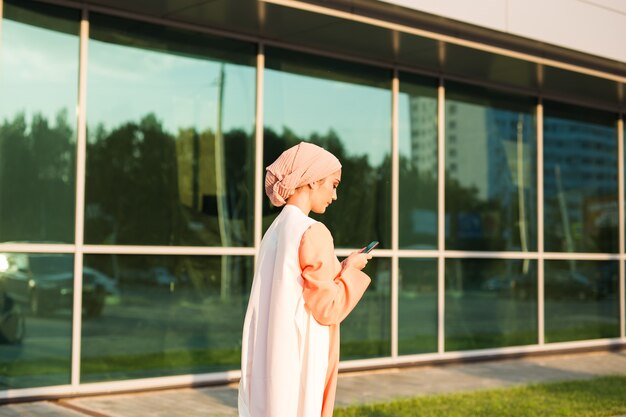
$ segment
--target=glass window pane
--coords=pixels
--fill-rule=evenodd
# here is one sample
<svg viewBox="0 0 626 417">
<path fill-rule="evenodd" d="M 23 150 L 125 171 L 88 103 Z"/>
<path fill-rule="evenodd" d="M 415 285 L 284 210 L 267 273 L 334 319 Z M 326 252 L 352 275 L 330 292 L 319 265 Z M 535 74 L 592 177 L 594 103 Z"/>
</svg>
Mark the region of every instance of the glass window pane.
<svg viewBox="0 0 626 417">
<path fill-rule="evenodd" d="M 124 255 L 87 255 L 85 259 L 84 279 L 86 283 L 92 282 L 94 286 L 103 285 L 101 290 L 106 296 L 103 308 L 87 301 L 87 313 L 92 306 L 94 314 L 82 322 L 81 382 L 105 381 L 181 374 L 202 373 L 239 369 L 241 350 L 241 334 L 252 278 L 252 257 L 222 256 L 146 256 Z"/>
<path fill-rule="evenodd" d="M 389 258 L 375 258 L 371 260 L 363 271 L 372 278 L 372 282 L 361 300 L 350 314 L 341 324 L 341 336 L 340 359 L 345 360 L 362 358 L 391 356 L 391 335 L 390 328 L 391 318 L 390 314 L 391 308 L 391 277 L 391 263 Z"/>
<path fill-rule="evenodd" d="M 16 253 L 0 253 L 0 376 L 0 389 L 24 388 L 70 384 L 74 261 L 73 255 L 66 254 Z"/>
<path fill-rule="evenodd" d="M 391 173 L 390 162 L 391 140 L 391 75 L 389 71 L 277 49 L 267 48 L 266 54 L 264 118 L 265 122 L 264 145 L 264 167 L 268 166 L 286 149 L 302 141 L 313 142 L 332 152 L 342 162 L 342 181 L 338 191 L 338 198 L 323 216 L 323 220 L 332 232 L 336 247 L 361 247 L 373 240 L 381 241 L 379 248 L 390 248 Z M 264 198 L 264 229 L 269 226 L 280 210 L 271 207 L 268 199 Z"/>
<path fill-rule="evenodd" d="M 398 314 L 398 354 L 408 354 L 436 352 L 438 348 L 438 274 L 437 267 L 438 263 L 436 259 L 399 259 L 399 291 Z"/>
<path fill-rule="evenodd" d="M 599 338 L 618 337 L 620 333 L 619 324 L 619 278 L 618 261 L 590 261 L 569 260 L 565 261 L 545 261 L 545 276 L 544 280 L 545 304 L 545 336 L 546 342 L 554 342 L 593 339 Z"/>
<path fill-rule="evenodd" d="M 497 251 L 501 250 L 522 251 L 536 250 L 536 133 L 535 100 L 530 98 L 514 96 L 490 90 L 450 82 L 446 84 L 446 108 L 445 125 L 446 147 L 445 151 L 446 171 L 445 185 L 446 235 L 446 249 Z"/>
<path fill-rule="evenodd" d="M 85 239 L 87 243 L 101 244 L 251 246 L 253 242 L 255 71 L 256 54 L 254 45 L 94 14 L 90 18 L 88 86 L 88 132 L 85 225 Z"/>
<path fill-rule="evenodd" d="M 449 351 L 500 347 L 533 344 L 537 343 L 537 261 L 527 260 L 463 259 L 447 259 L 446 263 L 445 328 L 445 350 Z"/>
<path fill-rule="evenodd" d="M 618 236 L 617 135 L 616 122 L 618 117 L 613 114 L 546 101 L 544 108 L 544 210 L 545 251 L 558 252 L 618 252 Z"/>
<path fill-rule="evenodd" d="M 0 140 L 0 242 L 19 241 L 74 242 L 76 113 L 79 58 L 79 12 L 36 3 L 20 4 L 25 2 L 5 1 L 2 22 L 2 47 L 0 51 Z"/>
<path fill-rule="evenodd" d="M 437 247 L 438 157 L 437 141 L 438 135 L 438 97 L 436 80 L 401 74 L 400 79 L 399 112 L 399 188 L 399 247 L 406 249 L 433 249 Z"/>
</svg>

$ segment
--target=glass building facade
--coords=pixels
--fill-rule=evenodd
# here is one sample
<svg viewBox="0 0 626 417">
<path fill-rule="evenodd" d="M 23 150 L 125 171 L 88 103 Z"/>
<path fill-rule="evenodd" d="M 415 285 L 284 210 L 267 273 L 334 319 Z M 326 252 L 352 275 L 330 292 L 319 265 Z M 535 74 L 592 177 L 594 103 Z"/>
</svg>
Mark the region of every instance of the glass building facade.
<svg viewBox="0 0 626 417">
<path fill-rule="evenodd" d="M 624 115 L 621 107 L 587 104 L 584 98 L 549 96 L 505 82 L 474 80 L 475 67 L 462 68 L 463 51 L 449 47 L 449 67 L 441 73 L 360 60 L 314 50 L 146 19 L 43 2 L 6 0 L 1 2 L 0 91 L 0 397 L 58 387 L 57 396 L 103 382 L 91 391 L 122 389 L 122 381 L 152 381 L 152 386 L 236 379 L 240 363 L 241 333 L 260 238 L 278 212 L 262 194 L 263 171 L 284 149 L 305 140 L 327 148 L 343 162 L 343 177 L 338 200 L 321 219 L 332 232 L 339 257 L 375 239 L 381 242 L 366 270 L 374 281 L 342 328 L 341 358 L 348 369 L 480 355 L 561 349 L 625 342 L 624 235 Z"/>
</svg>

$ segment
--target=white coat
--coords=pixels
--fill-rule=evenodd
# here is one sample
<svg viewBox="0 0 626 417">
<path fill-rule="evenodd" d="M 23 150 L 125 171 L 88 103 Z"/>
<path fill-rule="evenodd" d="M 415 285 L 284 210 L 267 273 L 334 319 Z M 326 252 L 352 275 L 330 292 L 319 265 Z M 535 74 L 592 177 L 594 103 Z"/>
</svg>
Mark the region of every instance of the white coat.
<svg viewBox="0 0 626 417">
<path fill-rule="evenodd" d="M 328 367 L 329 347 L 329 327 L 319 324 L 305 306 L 303 295 L 303 283 L 298 254 L 300 242 L 304 233 L 315 221 L 307 216 L 296 206 L 286 205 L 267 231 L 261 243 L 245 321 L 242 342 L 242 358 L 238 405 L 240 417 L 321 417 L 325 379 Z"/>
</svg>

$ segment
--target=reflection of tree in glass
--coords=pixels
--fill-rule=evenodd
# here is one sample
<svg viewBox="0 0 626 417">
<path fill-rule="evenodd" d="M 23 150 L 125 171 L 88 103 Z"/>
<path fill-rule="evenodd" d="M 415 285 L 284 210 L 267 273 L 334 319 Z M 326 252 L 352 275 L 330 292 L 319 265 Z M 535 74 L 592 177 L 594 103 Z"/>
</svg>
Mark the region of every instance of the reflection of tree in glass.
<svg viewBox="0 0 626 417">
<path fill-rule="evenodd" d="M 251 229 L 252 163 L 247 160 L 254 154 L 249 151 L 251 138 L 242 130 L 233 130 L 224 134 L 224 157 L 221 161 L 215 157 L 215 133 L 209 129 L 199 133 L 193 128 L 179 129 L 178 136 L 165 131 L 160 121 L 152 114 L 148 114 L 137 123 L 128 122 L 107 132 L 101 125 L 97 127 L 89 146 L 86 191 L 88 210 L 86 233 L 89 242 L 165 245 L 200 245 L 219 246 L 225 244 L 218 225 L 219 216 L 231 225 L 228 243 L 235 246 L 251 244 Z M 215 181 L 215 163 L 225 164 L 226 179 L 225 198 L 227 208 L 219 212 L 217 205 L 217 189 Z"/>
<path fill-rule="evenodd" d="M 315 218 L 319 218 L 332 231 L 336 247 L 360 247 L 373 240 L 379 240 L 382 247 L 390 247 L 390 233 L 391 177 L 390 158 L 387 154 L 380 166 L 372 166 L 367 155 L 352 155 L 348 154 L 340 137 L 331 129 L 325 134 L 313 133 L 308 138 L 300 137 L 285 126 L 281 136 L 268 127 L 264 131 L 264 167 L 268 166 L 285 150 L 302 141 L 311 142 L 323 147 L 332 153 L 342 162 L 342 180 L 338 192 L 338 198 L 322 217 L 311 214 Z M 264 214 L 270 218 L 264 218 L 264 227 L 268 226 L 277 214 L 279 210 L 270 208 L 269 200 L 264 199 Z"/>
<path fill-rule="evenodd" d="M 74 210 L 75 144 L 73 128 L 68 121 L 68 113 L 65 109 L 58 112 L 54 124 L 50 123 L 42 113 L 35 113 L 29 122 L 24 113 L 17 113 L 12 120 L 5 119 L 0 126 L 0 241 L 49 241 L 72 242 L 74 238 Z"/>
<path fill-rule="evenodd" d="M 505 250 L 504 232 L 502 234 L 502 225 L 507 219 L 498 218 L 499 214 L 504 212 L 501 201 L 496 198 L 481 199 L 477 188 L 464 186 L 456 179 L 446 177 L 445 185 L 446 193 L 446 212 L 448 216 L 446 246 L 450 247 L 474 250 Z M 480 231 L 467 230 L 468 224 L 476 216 L 480 222 Z"/>
<path fill-rule="evenodd" d="M 176 179 L 176 163 L 173 137 L 164 131 L 160 123 L 154 115 L 148 115 L 138 123 L 128 122 L 107 133 L 102 127 L 98 127 L 87 151 L 86 203 L 97 215 L 87 216 L 86 233 L 88 241 L 98 243 L 114 243 L 175 244 L 180 218 L 176 205 L 178 194 Z"/>
<path fill-rule="evenodd" d="M 428 170 L 423 171 L 407 157 L 401 155 L 399 159 L 399 221 L 400 229 L 399 233 L 400 247 L 405 248 L 412 247 L 433 249 L 437 247 L 437 225 L 436 221 L 437 211 L 437 199 L 438 187 L 437 178 Z M 417 212 L 431 213 L 434 223 L 426 225 L 422 224 L 416 225 L 412 215 Z M 421 217 L 416 221 L 422 221 Z"/>
</svg>

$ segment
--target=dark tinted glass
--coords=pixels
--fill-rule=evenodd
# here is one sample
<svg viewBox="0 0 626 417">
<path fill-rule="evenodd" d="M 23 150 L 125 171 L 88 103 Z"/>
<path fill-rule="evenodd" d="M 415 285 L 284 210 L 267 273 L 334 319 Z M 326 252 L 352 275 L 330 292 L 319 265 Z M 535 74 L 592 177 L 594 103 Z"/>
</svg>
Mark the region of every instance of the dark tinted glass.
<svg viewBox="0 0 626 417">
<path fill-rule="evenodd" d="M 266 50 L 264 121 L 264 167 L 268 166 L 286 149 L 302 141 L 318 144 L 334 154 L 342 162 L 342 179 L 338 191 L 338 200 L 331 205 L 323 216 L 323 222 L 332 230 L 336 247 L 362 247 L 372 240 L 381 241 L 379 248 L 390 248 L 391 169 L 390 164 L 391 138 L 391 73 L 387 71 L 335 60 L 271 48 Z M 268 199 L 264 197 L 263 221 L 265 230 L 280 210 L 271 207 Z"/>
<path fill-rule="evenodd" d="M 2 25 L 2 45 L 0 55 L 0 241 L 38 242 L 74 242 L 76 116 L 79 57 L 79 12 L 33 2 L 4 2 Z"/>
<path fill-rule="evenodd" d="M 72 331 L 72 321 L 74 270 L 74 257 L 67 254 L 17 253 L 0 253 L 0 389 L 26 388 L 70 384 Z M 91 293 L 90 288 L 84 288 L 84 296 L 89 297 Z"/>
<path fill-rule="evenodd" d="M 488 348 L 532 344 L 537 343 L 537 261 L 523 260 L 466 259 L 447 259 L 446 263 L 445 328 L 445 351 Z"/>
<path fill-rule="evenodd" d="M 83 320 L 82 335 L 81 381 L 89 382 L 196 373 L 203 373 L 240 368 L 241 333 L 253 274 L 251 257 L 217 256 L 144 256 L 122 255 L 87 255 L 84 261 L 83 284 L 94 288 L 95 297 L 83 300 L 89 317 Z"/>
<path fill-rule="evenodd" d="M 614 114 L 550 102 L 545 102 L 544 107 L 544 214 L 545 251 L 558 252 L 618 252 L 618 192 L 617 177 L 618 173 L 617 152 L 617 118 Z"/>
<path fill-rule="evenodd" d="M 446 84 L 445 149 L 446 175 L 445 181 L 446 249 L 501 251 L 499 250 L 531 251 L 536 249 L 536 139 L 535 100 L 530 98 L 514 96 L 490 90 L 450 82 Z"/>
<path fill-rule="evenodd" d="M 399 188 L 399 247 L 407 249 L 433 249 L 437 247 L 438 158 L 437 140 L 438 136 L 438 101 L 436 80 L 401 74 L 400 79 L 399 112 Z"/>
<path fill-rule="evenodd" d="M 618 337 L 620 332 L 619 327 L 619 278 L 618 261 L 571 261 L 545 261 L 545 336 L 546 342 L 553 342 Z"/>
<path fill-rule="evenodd" d="M 399 259 L 399 266 L 398 336 L 398 354 L 410 354 L 432 352 L 436 352 L 438 348 L 438 271 L 436 259 Z"/>
<path fill-rule="evenodd" d="M 88 134 L 85 221 L 85 241 L 95 244 L 250 246 L 253 240 L 253 210 L 255 83 L 255 50 L 253 45 L 157 26 L 92 14 L 90 21 L 88 92 Z"/>
</svg>

